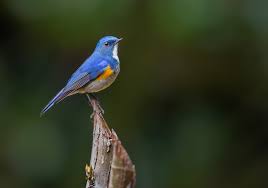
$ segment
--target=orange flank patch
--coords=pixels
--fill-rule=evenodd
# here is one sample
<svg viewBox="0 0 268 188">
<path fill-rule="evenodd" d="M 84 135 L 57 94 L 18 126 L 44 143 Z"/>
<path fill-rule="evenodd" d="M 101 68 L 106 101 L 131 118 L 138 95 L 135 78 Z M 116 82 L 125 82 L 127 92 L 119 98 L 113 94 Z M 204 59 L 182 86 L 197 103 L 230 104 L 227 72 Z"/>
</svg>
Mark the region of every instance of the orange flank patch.
<svg viewBox="0 0 268 188">
<path fill-rule="evenodd" d="M 110 66 L 108 66 L 103 73 L 99 76 L 98 76 L 97 80 L 100 80 L 105 79 L 112 75 L 113 73 L 113 71 Z"/>
</svg>

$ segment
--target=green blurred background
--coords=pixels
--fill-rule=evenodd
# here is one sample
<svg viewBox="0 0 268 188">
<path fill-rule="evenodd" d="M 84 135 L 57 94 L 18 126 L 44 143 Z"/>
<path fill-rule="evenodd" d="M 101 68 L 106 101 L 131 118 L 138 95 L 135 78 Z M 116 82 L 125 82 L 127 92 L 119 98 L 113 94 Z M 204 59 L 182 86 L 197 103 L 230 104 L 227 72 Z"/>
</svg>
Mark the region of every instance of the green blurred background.
<svg viewBox="0 0 268 188">
<path fill-rule="evenodd" d="M 116 82 L 108 89 L 98 94 L 105 112 L 105 117 L 109 125 L 115 129 L 128 151 L 136 167 L 137 173 L 137 187 L 146 188 L 166 187 L 191 188 L 261 188 L 268 187 L 268 85 L 268 1 L 260 0 L 219 1 L 211 0 L 115 0 L 111 1 L 99 0 L 5 0 L 0 2 L 0 82 L 1 86 L 0 103 L 0 188 L 14 187 L 27 188 L 63 187 L 68 188 L 85 186 L 84 165 L 90 158 L 92 124 L 89 118 L 91 111 L 84 96 L 78 95 L 69 98 L 48 112 L 43 118 L 39 118 L 39 112 L 65 83 L 71 74 L 93 50 L 98 39 L 106 34 L 125 38 L 120 45 L 119 54 L 121 62 L 121 72 Z"/>
</svg>

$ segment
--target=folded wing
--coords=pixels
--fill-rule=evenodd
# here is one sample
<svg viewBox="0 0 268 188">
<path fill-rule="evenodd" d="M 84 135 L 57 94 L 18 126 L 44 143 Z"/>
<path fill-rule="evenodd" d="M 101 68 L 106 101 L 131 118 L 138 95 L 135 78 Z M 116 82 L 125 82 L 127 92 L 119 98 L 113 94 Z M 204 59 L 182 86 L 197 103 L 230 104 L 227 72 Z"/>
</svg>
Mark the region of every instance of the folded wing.
<svg viewBox="0 0 268 188">
<path fill-rule="evenodd" d="M 67 97 L 73 94 L 77 93 L 78 90 L 82 88 L 89 83 L 94 80 L 105 71 L 105 70 L 109 65 L 108 61 L 103 60 L 98 62 L 100 63 L 95 63 L 87 62 L 87 61 L 83 64 L 76 70 L 68 81 L 65 87 L 60 91 L 58 93 L 44 108 L 41 112 L 40 115 L 41 116 L 45 113 L 54 105 L 58 103 Z"/>
</svg>

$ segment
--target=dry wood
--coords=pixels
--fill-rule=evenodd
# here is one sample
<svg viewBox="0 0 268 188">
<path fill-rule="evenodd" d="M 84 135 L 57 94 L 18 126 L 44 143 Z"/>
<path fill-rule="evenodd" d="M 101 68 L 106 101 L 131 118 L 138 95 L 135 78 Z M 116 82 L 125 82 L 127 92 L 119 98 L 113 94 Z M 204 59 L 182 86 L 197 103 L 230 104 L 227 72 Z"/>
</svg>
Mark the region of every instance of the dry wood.
<svg viewBox="0 0 268 188">
<path fill-rule="evenodd" d="M 93 108 L 93 112 L 92 116 L 94 124 L 93 132 L 93 136 L 91 156 L 90 165 L 86 165 L 86 175 L 87 179 L 86 188 L 133 188 L 135 185 L 136 177 L 135 168 L 127 152 L 121 143 L 115 131 L 110 129 L 107 124 L 103 117 L 102 113 L 103 111 L 98 102 L 96 98 L 88 96 L 89 102 Z"/>
</svg>

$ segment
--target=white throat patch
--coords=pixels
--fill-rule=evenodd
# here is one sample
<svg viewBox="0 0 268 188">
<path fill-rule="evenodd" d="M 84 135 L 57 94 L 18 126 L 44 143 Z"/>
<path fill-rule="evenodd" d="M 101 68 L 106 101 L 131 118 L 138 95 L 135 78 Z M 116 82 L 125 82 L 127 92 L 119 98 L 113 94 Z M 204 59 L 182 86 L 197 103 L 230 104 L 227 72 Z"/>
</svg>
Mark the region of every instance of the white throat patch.
<svg viewBox="0 0 268 188">
<path fill-rule="evenodd" d="M 113 49 L 113 55 L 112 55 L 114 59 L 116 59 L 119 63 L 118 50 L 118 44 L 116 44 Z"/>
</svg>

